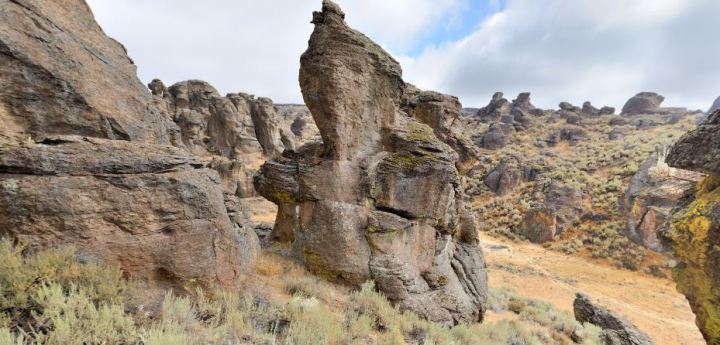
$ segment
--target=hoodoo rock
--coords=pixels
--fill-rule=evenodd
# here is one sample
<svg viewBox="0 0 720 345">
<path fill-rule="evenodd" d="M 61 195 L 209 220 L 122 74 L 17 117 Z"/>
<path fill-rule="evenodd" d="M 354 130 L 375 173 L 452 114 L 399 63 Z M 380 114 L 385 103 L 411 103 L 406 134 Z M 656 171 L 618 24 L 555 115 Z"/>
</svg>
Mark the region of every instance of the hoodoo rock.
<svg viewBox="0 0 720 345">
<path fill-rule="evenodd" d="M 698 185 L 694 196 L 677 207 L 672 220 L 672 227 L 667 237 L 672 245 L 672 254 L 682 263 L 673 270 L 673 276 L 678 288 L 687 298 L 696 316 L 696 322 L 708 344 L 720 344 L 720 291 L 716 287 L 720 286 L 720 201 L 720 110 L 710 115 L 703 124 L 685 134 L 674 146 L 668 156 L 667 162 L 670 166 L 704 173 L 710 175 Z"/>
<path fill-rule="evenodd" d="M 279 156 L 284 149 L 279 122 L 279 117 L 271 100 L 266 98 L 259 98 L 243 93 L 232 93 L 222 97 L 214 87 L 204 81 L 194 80 L 179 82 L 165 89 L 162 81 L 155 79 L 148 86 L 154 96 L 155 103 L 179 126 L 182 140 L 179 144 L 196 155 L 212 159 L 211 166 L 220 173 L 226 193 L 240 197 L 253 196 L 252 177 L 266 157 Z"/>
<path fill-rule="evenodd" d="M 453 122 L 459 113 L 459 104 L 455 98 L 435 93 L 420 92 L 404 83 L 399 64 L 378 45 L 346 25 L 343 12 L 335 3 L 325 0 L 321 11 L 313 14 L 314 31 L 307 50 L 301 57 L 300 83 L 303 95 L 323 139 L 322 143 L 308 143 L 265 163 L 255 178 L 255 187 L 260 194 L 279 205 L 280 210 L 274 232 L 294 235 L 293 250 L 307 268 L 324 278 L 356 286 L 371 278 L 386 296 L 400 308 L 414 311 L 431 320 L 449 324 L 481 320 L 486 306 L 487 272 L 474 221 L 463 201 L 463 190 L 457 166 L 462 166 L 464 139 L 459 137 Z"/>
<path fill-rule="evenodd" d="M 13 237 L 32 247 L 73 245 L 83 258 L 96 262 L 117 265 L 129 276 L 146 280 L 150 286 L 182 288 L 197 285 L 212 291 L 238 288 L 246 275 L 254 272 L 259 247 L 255 233 L 231 219 L 221 178 L 205 157 L 193 154 L 206 138 L 200 129 L 207 119 L 186 112 L 177 115 L 186 119 L 175 124 L 163 96 L 175 97 L 174 109 L 189 108 L 206 100 L 193 97 L 182 98 L 180 90 L 175 94 L 159 81 L 151 83 L 149 92 L 135 76 L 135 67 L 120 44 L 104 35 L 85 2 L 80 0 L 20 1 L 0 0 L 0 196 L 0 237 Z M 230 152 L 237 148 L 235 133 L 222 138 L 212 137 L 210 142 L 214 151 Z M 206 104 L 217 109 L 228 110 L 226 102 Z M 207 87 L 201 86 L 199 92 L 208 93 Z"/>
</svg>

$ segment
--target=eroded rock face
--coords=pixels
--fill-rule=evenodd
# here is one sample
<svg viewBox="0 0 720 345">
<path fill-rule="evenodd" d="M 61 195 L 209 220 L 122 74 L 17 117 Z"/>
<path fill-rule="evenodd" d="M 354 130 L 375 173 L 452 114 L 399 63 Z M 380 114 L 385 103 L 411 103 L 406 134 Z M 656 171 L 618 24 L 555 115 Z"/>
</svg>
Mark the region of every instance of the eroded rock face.
<svg viewBox="0 0 720 345">
<path fill-rule="evenodd" d="M 593 303 L 588 296 L 578 293 L 573 303 L 574 313 L 576 320 L 582 323 L 588 322 L 602 328 L 602 337 L 605 344 L 610 345 L 653 345 L 654 343 L 648 335 L 640 330 L 630 322 L 603 307 L 597 305 Z"/>
<path fill-rule="evenodd" d="M 670 225 L 668 221 L 672 210 L 681 200 L 694 193 L 697 183 L 702 179 L 703 175 L 693 172 L 669 167 L 665 162 L 666 148 L 659 148 L 658 152 L 643 163 L 638 172 L 633 176 L 620 204 L 621 208 L 627 218 L 626 232 L 628 237 L 638 244 L 650 249 L 661 252 L 666 250 L 661 242 L 662 235 L 667 232 Z"/>
<path fill-rule="evenodd" d="M 307 144 L 266 163 L 255 177 L 255 186 L 259 193 L 287 211 L 279 213 L 274 232 L 281 235 L 293 234 L 295 253 L 309 269 L 322 277 L 355 286 L 371 278 L 390 300 L 404 309 L 412 310 L 431 320 L 449 324 L 481 320 L 485 307 L 487 284 L 486 269 L 473 218 L 464 205 L 460 177 L 456 167 L 461 161 L 463 140 L 456 135 L 453 122 L 460 109 L 457 100 L 449 96 L 408 88 L 403 81 L 399 64 L 368 38 L 346 26 L 341 8 L 329 1 L 324 1 L 322 11 L 313 13 L 314 30 L 307 50 L 301 58 L 300 82 L 304 98 L 313 116 L 324 142 Z"/>
<path fill-rule="evenodd" d="M 551 241 L 558 235 L 578 221 L 582 212 L 582 192 L 575 188 L 557 183 L 551 183 L 547 187 L 542 200 L 539 205 L 530 209 L 526 212 L 520 225 L 520 232 L 531 241 L 535 243 L 542 243 Z"/>
<path fill-rule="evenodd" d="M 280 155 L 285 147 L 282 130 L 279 123 L 279 116 L 271 100 L 267 98 L 259 98 L 243 93 L 232 93 L 222 97 L 215 88 L 206 82 L 198 80 L 183 81 L 166 88 L 162 81 L 155 79 L 148 86 L 154 97 L 154 102 L 179 126 L 182 140 L 178 145 L 197 155 L 213 160 L 211 166 L 220 173 L 226 193 L 243 197 L 253 196 L 252 176 L 266 158 Z M 288 146 L 294 146 L 293 139 L 287 139 Z"/>
<path fill-rule="evenodd" d="M 711 175 L 700 183 L 695 195 L 679 205 L 673 215 L 672 226 L 667 237 L 672 247 L 672 254 L 682 263 L 673 270 L 673 276 L 678 288 L 687 298 L 696 316 L 696 322 L 708 344 L 716 344 L 720 342 L 720 293 L 715 287 L 720 286 L 720 253 L 717 249 L 720 243 L 720 168 L 717 161 L 719 152 L 718 139 L 720 135 L 720 111 L 716 111 L 699 127 L 685 134 L 673 147 L 667 159 L 669 166 L 705 173 Z"/>
<path fill-rule="evenodd" d="M 0 237 L 12 237 L 33 246 L 51 247 L 73 245 L 85 259 L 119 266 L 129 276 L 147 280 L 149 286 L 185 288 L 198 285 L 212 291 L 238 288 L 246 275 L 254 271 L 259 248 L 254 232 L 242 227 L 236 211 L 226 209 L 232 203 L 223 189 L 229 188 L 217 172 L 232 174 L 236 166 L 190 153 L 207 138 L 188 135 L 198 133 L 198 125 L 229 127 L 212 121 L 235 121 L 224 114 L 211 121 L 188 113 L 181 130 L 170 115 L 169 103 L 162 97 L 171 94 L 159 80 L 150 84 L 152 94 L 145 89 L 135 75 L 135 67 L 120 44 L 104 35 L 83 0 L 38 1 L 37 0 L 0 1 L 0 190 Z M 192 106 L 214 107 L 219 115 L 228 113 L 228 103 L 205 97 L 184 97 L 183 110 Z M 214 151 L 226 153 L 236 151 L 236 136 L 211 137 L 209 141 Z M 197 93 L 212 94 L 212 90 L 200 85 Z"/>
<path fill-rule="evenodd" d="M 89 7 L 81 0 L 61 0 L 57 1 L 25 0 L 21 1 L 1 0 L 0 5 L 0 131 L 0 141 L 33 138 L 56 134 L 72 134 L 120 140 L 142 140 L 169 144 L 177 133 L 177 127 L 154 107 L 150 95 L 136 77 L 136 69 L 122 45 L 106 36 L 94 20 Z"/>
<path fill-rule="evenodd" d="M 0 236 L 10 236 L 30 245 L 47 246 L 74 245 L 83 256 L 106 263 L 118 265 L 131 276 L 145 278 L 161 287 L 182 287 L 195 282 L 212 291 L 221 288 L 237 288 L 245 275 L 254 271 L 258 246 L 255 234 L 234 225 L 227 216 L 219 175 L 213 170 L 200 168 L 202 163 L 182 150 L 168 146 L 74 136 L 70 137 L 54 137 L 47 143 L 28 143 L 1 150 L 0 159 Z"/>
</svg>

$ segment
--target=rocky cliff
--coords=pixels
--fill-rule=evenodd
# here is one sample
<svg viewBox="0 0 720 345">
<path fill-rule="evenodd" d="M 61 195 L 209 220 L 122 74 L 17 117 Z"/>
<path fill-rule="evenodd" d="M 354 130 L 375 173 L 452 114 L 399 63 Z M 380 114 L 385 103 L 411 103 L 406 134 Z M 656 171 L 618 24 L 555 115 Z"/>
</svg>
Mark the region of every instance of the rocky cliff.
<svg viewBox="0 0 720 345">
<path fill-rule="evenodd" d="M 323 139 L 323 143 L 309 143 L 266 163 L 255 177 L 255 186 L 260 194 L 277 204 L 280 210 L 274 229 L 275 237 L 293 241 L 294 252 L 310 270 L 325 278 L 355 286 L 371 278 L 387 297 L 402 308 L 414 311 L 428 319 L 448 324 L 481 320 L 486 303 L 487 279 L 483 254 L 478 242 L 476 225 L 463 203 L 460 170 L 464 162 L 474 159 L 471 149 L 457 132 L 454 123 L 461 109 L 456 98 L 435 93 L 422 92 L 406 85 L 402 79 L 400 65 L 380 47 L 365 36 L 347 26 L 341 9 L 330 1 L 324 1 L 322 11 L 313 13 L 314 30 L 307 50 L 301 57 L 300 83 L 303 96 Z"/>
<path fill-rule="evenodd" d="M 169 104 L 158 101 L 137 79 L 134 66 L 123 46 L 104 35 L 83 0 L 1 0 L 0 5 L 0 201 L 0 236 L 9 236 L 33 246 L 75 246 L 83 260 L 119 265 L 127 275 L 147 280 L 150 285 L 183 288 L 199 285 L 211 290 L 238 287 L 247 273 L 254 271 L 258 247 L 256 235 L 250 229 L 241 227 L 226 184 L 210 158 L 199 155 L 194 144 L 193 113 L 184 110 L 207 107 L 208 126 L 221 127 L 209 141 L 212 152 L 234 160 L 243 137 L 237 134 L 230 100 L 208 97 L 208 86 L 200 85 L 197 93 L 204 96 L 183 98 L 180 85 Z M 165 92 L 155 82 L 152 93 Z M 186 121 L 172 121 L 185 116 Z"/>
<path fill-rule="evenodd" d="M 675 167 L 710 174 L 698 187 L 694 197 L 676 209 L 671 230 L 668 237 L 672 244 L 673 253 L 682 263 L 672 272 L 678 289 L 686 295 L 697 318 L 697 324 L 709 344 L 720 344 L 720 279 L 720 204 L 720 168 L 718 164 L 720 155 L 720 111 L 714 111 L 702 125 L 684 135 L 673 147 L 667 159 L 668 164 Z"/>
</svg>

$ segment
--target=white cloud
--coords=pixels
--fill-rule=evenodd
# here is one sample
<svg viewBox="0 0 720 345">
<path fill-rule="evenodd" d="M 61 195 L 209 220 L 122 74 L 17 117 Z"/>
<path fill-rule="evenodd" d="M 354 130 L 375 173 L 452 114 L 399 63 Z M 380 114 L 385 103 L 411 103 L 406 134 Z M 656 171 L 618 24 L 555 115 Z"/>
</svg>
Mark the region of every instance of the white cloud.
<svg viewBox="0 0 720 345">
<path fill-rule="evenodd" d="M 321 9 L 321 0 L 280 0 L 268 1 L 246 0 L 242 1 L 228 0 L 201 1 L 193 0 L 88 0 L 100 24 L 108 34 L 126 45 L 130 56 L 135 60 L 141 79 L 145 82 L 157 77 L 168 83 L 194 78 L 208 81 L 222 92 L 243 91 L 274 98 L 277 102 L 302 102 L 298 83 L 299 57 L 306 48 L 308 39 L 313 27 L 310 23 L 312 11 Z M 348 23 L 370 35 L 380 43 L 399 51 L 412 48 L 419 34 L 436 25 L 463 0 L 337 0 L 348 14 Z"/>
<path fill-rule="evenodd" d="M 468 106 L 483 106 L 494 91 L 504 91 L 509 99 L 522 91 L 531 91 L 536 105 L 554 108 L 563 99 L 578 104 L 590 99 L 596 105 L 621 106 L 627 98 L 640 91 L 656 91 L 666 96 L 666 104 L 705 109 L 720 92 L 720 44 L 716 43 L 716 19 L 720 14 L 720 0 L 509 0 L 498 13 L 481 22 L 476 31 L 461 40 L 428 47 L 417 57 L 398 56 L 405 70 L 405 79 L 421 87 L 455 94 Z M 209 81 L 222 92 L 244 91 L 271 97 L 278 102 L 301 102 L 297 79 L 300 55 L 305 49 L 312 26 L 309 22 L 313 10 L 319 9 L 321 0 L 285 0 L 263 1 L 215 0 L 211 2 L 190 0 L 88 0 L 102 26 L 109 34 L 125 44 L 139 68 L 139 73 L 144 82 L 158 76 L 167 83 L 193 78 Z M 395 53 L 414 51 L 431 31 L 451 24 L 465 6 L 479 0 L 337 0 L 347 14 L 348 23 Z M 487 0 L 500 10 L 500 0 Z"/>
<path fill-rule="evenodd" d="M 509 99 L 522 91 L 531 91 L 536 105 L 555 108 L 560 101 L 567 100 L 577 104 L 590 99 L 594 104 L 621 107 L 627 98 L 640 91 L 656 91 L 666 96 L 666 105 L 706 108 L 720 92 L 720 46 L 714 42 L 716 30 L 715 19 L 720 13 L 720 2 L 711 0 L 516 0 L 508 2 L 503 11 L 486 20 L 478 30 L 462 40 L 428 48 L 416 59 L 404 57 L 406 79 L 415 81 L 421 87 L 441 90 L 459 96 L 466 106 L 481 106 L 487 103 L 493 92 L 504 91 Z"/>
</svg>

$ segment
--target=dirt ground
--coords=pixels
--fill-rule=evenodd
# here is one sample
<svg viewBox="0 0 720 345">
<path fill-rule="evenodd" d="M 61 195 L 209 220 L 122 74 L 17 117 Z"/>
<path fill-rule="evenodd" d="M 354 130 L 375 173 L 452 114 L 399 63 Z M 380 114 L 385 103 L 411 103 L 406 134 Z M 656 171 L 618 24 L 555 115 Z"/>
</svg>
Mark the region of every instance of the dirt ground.
<svg viewBox="0 0 720 345">
<path fill-rule="evenodd" d="M 657 278 L 641 273 L 618 269 L 577 257 L 547 250 L 536 245 L 501 241 L 483 234 L 482 238 L 489 269 L 489 285 L 497 287 L 503 286 L 514 288 L 521 295 L 550 302 L 558 307 L 572 312 L 572 304 L 576 292 L 585 292 L 596 302 L 624 316 L 650 335 L 658 345 L 688 345 L 705 344 L 694 322 L 695 318 L 684 296 L 677 292 L 674 284 L 671 280 Z"/>
</svg>

